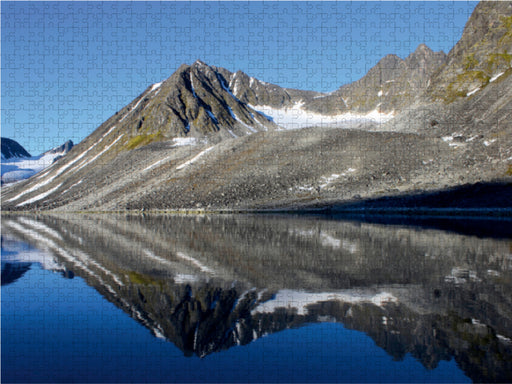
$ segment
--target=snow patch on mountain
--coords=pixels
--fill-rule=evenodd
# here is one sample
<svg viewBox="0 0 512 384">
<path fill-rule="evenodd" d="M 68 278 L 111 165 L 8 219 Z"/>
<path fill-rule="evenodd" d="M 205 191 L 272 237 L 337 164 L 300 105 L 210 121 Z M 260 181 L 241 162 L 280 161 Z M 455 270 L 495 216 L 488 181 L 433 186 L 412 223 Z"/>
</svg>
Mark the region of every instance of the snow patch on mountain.
<svg viewBox="0 0 512 384">
<path fill-rule="evenodd" d="M 225 85 L 223 81 L 218 77 L 219 82 L 224 91 L 225 91 L 234 99 L 238 102 L 240 102 L 240 100 L 232 93 L 230 89 L 231 85 L 230 83 L 229 87 Z M 229 106 L 228 107 L 229 109 Z"/>
<path fill-rule="evenodd" d="M 191 90 L 194 97 L 197 98 L 197 96 L 195 92 L 195 89 L 193 79 L 193 75 L 191 72 L 189 76 L 190 80 Z"/>
<path fill-rule="evenodd" d="M 80 180 L 72 185 L 68 188 L 62 192 L 62 194 L 66 193 L 73 189 L 76 186 L 82 183 L 83 181 L 83 179 Z"/>
<path fill-rule="evenodd" d="M 201 152 L 197 155 L 191 159 L 180 165 L 176 167 L 176 170 L 180 170 L 184 168 L 189 165 L 193 164 L 195 162 L 204 155 L 208 152 L 214 148 L 215 147 L 209 147 Z"/>
<path fill-rule="evenodd" d="M 217 119 L 213 113 L 213 112 L 207 109 L 206 110 L 207 114 L 209 115 L 211 119 L 216 123 L 214 124 L 218 124 L 218 120 Z"/>
<path fill-rule="evenodd" d="M 135 105 L 135 106 L 130 109 L 123 117 L 119 122 L 121 122 L 125 120 L 138 106 L 144 99 L 145 98 L 143 94 L 138 101 Z"/>
<path fill-rule="evenodd" d="M 93 162 L 104 153 L 107 151 L 115 144 L 125 135 L 123 134 L 121 134 L 116 140 L 109 145 L 105 147 L 102 151 L 89 160 L 87 160 L 78 165 L 74 170 L 75 172 L 87 165 Z"/>
<path fill-rule="evenodd" d="M 255 133 L 257 132 L 254 128 L 249 125 L 245 123 L 232 111 L 231 112 L 238 123 L 239 123 L 249 130 L 251 133 Z"/>
<path fill-rule="evenodd" d="M 178 138 L 174 138 L 173 140 L 174 144 L 173 147 L 182 146 L 196 145 L 198 144 L 198 140 L 196 138 L 192 137 L 180 137 Z"/>
<path fill-rule="evenodd" d="M 467 93 L 466 96 L 468 97 L 474 94 L 480 90 L 480 87 L 477 88 Z"/>
<path fill-rule="evenodd" d="M 59 189 L 62 185 L 62 183 L 55 187 L 36 196 L 29 199 L 18 204 L 17 203 L 17 207 L 32 203 L 40 200 L 46 197 L 54 192 Z"/>
<path fill-rule="evenodd" d="M 495 81 L 505 73 L 506 72 L 503 72 L 499 73 L 493 76 L 489 81 L 490 83 Z"/>
<path fill-rule="evenodd" d="M 155 83 L 150 90 L 150 93 L 158 89 L 159 89 L 163 82 L 158 82 L 160 83 Z"/>
<path fill-rule="evenodd" d="M 337 126 L 347 128 L 355 124 L 366 122 L 370 122 L 380 124 L 387 122 L 395 116 L 393 112 L 386 114 L 375 110 L 365 114 L 360 114 L 351 112 L 330 116 L 308 111 L 303 108 L 304 102 L 297 102 L 292 107 L 282 108 L 276 108 L 266 105 L 249 105 L 254 109 L 264 115 L 269 115 L 275 123 L 283 129 L 289 130 L 298 129 L 315 126 L 326 127 L 330 127 Z"/>
<path fill-rule="evenodd" d="M 159 165 L 164 163 L 172 158 L 173 157 L 169 156 L 154 163 L 150 165 L 141 171 L 144 172 L 145 172 L 158 166 Z"/>
<path fill-rule="evenodd" d="M 230 114 L 232 118 L 236 120 L 237 118 L 233 111 L 232 110 L 228 105 L 227 107 L 228 111 Z"/>
</svg>

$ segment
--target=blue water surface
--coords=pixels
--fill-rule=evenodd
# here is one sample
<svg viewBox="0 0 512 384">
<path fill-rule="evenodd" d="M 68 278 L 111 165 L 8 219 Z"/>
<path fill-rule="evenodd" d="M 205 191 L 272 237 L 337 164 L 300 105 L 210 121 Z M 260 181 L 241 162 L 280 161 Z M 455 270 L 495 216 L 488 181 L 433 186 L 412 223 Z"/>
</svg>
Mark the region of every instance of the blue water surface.
<svg viewBox="0 0 512 384">
<path fill-rule="evenodd" d="M 2 331 L 2 382 L 470 382 L 454 361 L 442 361 L 436 369 L 428 370 L 408 354 L 403 361 L 396 361 L 362 332 L 345 329 L 343 325 L 334 323 L 319 323 L 271 334 L 244 346 L 239 346 L 201 358 L 195 356 L 187 357 L 171 342 L 154 337 L 149 330 L 104 298 L 81 278 L 66 279 L 57 273 L 44 270 L 37 264 L 32 264 L 30 270 L 19 280 L 2 288 Z"/>
</svg>

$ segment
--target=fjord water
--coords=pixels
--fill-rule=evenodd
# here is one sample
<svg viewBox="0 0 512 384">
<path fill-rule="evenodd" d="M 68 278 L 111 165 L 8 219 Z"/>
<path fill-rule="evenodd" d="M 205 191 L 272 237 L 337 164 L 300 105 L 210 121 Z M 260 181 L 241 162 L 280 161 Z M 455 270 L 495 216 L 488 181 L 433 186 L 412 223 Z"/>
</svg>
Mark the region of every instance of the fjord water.
<svg viewBox="0 0 512 384">
<path fill-rule="evenodd" d="M 510 221 L 436 220 L 409 222 L 366 219 L 343 220 L 323 217 L 235 216 L 8 215 L 2 216 L 2 382 L 462 382 L 512 381 L 512 242 Z"/>
</svg>

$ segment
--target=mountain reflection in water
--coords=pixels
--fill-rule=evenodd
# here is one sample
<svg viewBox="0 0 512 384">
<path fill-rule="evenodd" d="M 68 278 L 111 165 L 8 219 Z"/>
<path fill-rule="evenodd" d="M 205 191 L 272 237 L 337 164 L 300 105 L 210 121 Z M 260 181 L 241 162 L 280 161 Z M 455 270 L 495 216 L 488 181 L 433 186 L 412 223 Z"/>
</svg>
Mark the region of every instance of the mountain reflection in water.
<svg viewBox="0 0 512 384">
<path fill-rule="evenodd" d="M 484 238 L 434 229 L 315 218 L 258 216 L 168 216 L 64 215 L 16 216 L 3 215 L 2 224 L 2 285 L 21 279 L 33 261 L 47 269 L 60 271 L 65 277 L 79 276 L 102 295 L 152 332 L 154 336 L 171 341 L 187 355 L 203 356 L 239 345 L 245 345 L 265 335 L 318 322 L 339 322 L 347 328 L 365 332 L 384 350 L 398 360 L 409 353 L 428 368 L 435 368 L 441 360 L 455 359 L 465 374 L 475 381 L 512 381 L 512 240 Z M 15 251 L 16 242 L 20 240 L 46 252 L 46 258 L 30 250 Z"/>
</svg>

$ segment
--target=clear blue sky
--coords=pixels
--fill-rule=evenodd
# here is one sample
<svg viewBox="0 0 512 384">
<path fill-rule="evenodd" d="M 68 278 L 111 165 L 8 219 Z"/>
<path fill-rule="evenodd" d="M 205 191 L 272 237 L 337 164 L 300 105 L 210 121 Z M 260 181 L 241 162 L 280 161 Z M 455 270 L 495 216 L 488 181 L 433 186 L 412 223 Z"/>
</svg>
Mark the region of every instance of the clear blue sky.
<svg viewBox="0 0 512 384">
<path fill-rule="evenodd" d="M 329 92 L 346 83 L 359 79 L 386 54 L 393 53 L 404 58 L 423 42 L 434 50 L 449 51 L 458 40 L 476 2 L 178 2 L 9 2 L 1 1 L 1 110 L 2 136 L 16 139 L 34 156 L 69 139 L 79 142 L 113 114 L 134 99 L 149 85 L 167 78 L 183 63 L 192 64 L 196 59 L 234 71 L 239 69 L 259 79 L 286 87 Z"/>
</svg>

